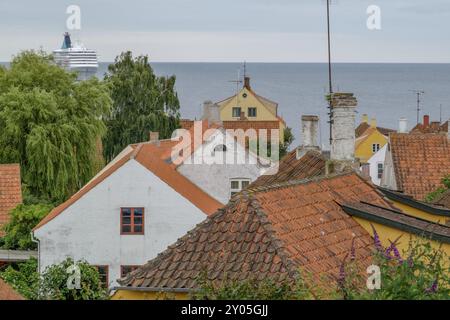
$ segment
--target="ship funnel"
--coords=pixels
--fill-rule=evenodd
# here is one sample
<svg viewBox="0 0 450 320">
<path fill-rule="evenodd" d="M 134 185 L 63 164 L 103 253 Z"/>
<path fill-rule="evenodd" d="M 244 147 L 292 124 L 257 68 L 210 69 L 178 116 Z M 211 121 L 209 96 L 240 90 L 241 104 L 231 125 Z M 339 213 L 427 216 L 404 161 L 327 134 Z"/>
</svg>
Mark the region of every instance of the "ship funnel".
<svg viewBox="0 0 450 320">
<path fill-rule="evenodd" d="M 68 32 L 65 32 L 64 35 L 64 41 L 62 47 L 62 49 L 68 49 L 72 47 L 72 45 L 70 35 Z"/>
</svg>

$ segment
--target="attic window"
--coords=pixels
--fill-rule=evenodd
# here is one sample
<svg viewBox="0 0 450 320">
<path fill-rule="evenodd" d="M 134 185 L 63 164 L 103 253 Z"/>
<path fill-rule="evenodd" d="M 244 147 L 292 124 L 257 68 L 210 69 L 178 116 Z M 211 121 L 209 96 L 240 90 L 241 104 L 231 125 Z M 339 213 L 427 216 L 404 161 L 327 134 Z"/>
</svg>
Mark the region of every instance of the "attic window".
<svg viewBox="0 0 450 320">
<path fill-rule="evenodd" d="M 232 110 L 232 117 L 240 117 L 241 113 L 241 108 L 239 107 L 233 107 Z"/>
<path fill-rule="evenodd" d="M 235 195 L 236 194 L 247 187 L 250 183 L 250 180 L 248 179 L 232 179 L 230 183 L 231 191 L 231 196 Z"/>
<path fill-rule="evenodd" d="M 372 149 L 373 153 L 375 153 L 379 151 L 380 149 L 380 144 L 372 144 Z"/>
<path fill-rule="evenodd" d="M 243 95 L 243 98 L 245 98 L 247 97 L 247 93 L 243 93 L 242 97 Z"/>
<path fill-rule="evenodd" d="M 226 145 L 222 144 L 218 144 L 220 145 L 216 145 L 214 148 L 214 153 L 217 152 L 226 152 L 227 150 L 227 149 Z"/>
<path fill-rule="evenodd" d="M 248 109 L 248 117 L 256 117 L 257 115 L 257 111 L 256 107 L 251 107 L 249 108 Z"/>
<path fill-rule="evenodd" d="M 121 235 L 140 235 L 144 234 L 144 208 L 121 208 Z"/>
</svg>

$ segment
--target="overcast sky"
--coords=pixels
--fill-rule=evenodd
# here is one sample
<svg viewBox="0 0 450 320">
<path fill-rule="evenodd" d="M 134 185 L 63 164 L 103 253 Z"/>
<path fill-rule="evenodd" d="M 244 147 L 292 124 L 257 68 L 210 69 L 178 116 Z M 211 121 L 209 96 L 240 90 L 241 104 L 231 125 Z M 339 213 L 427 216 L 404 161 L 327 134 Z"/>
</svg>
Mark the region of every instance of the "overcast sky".
<svg viewBox="0 0 450 320">
<path fill-rule="evenodd" d="M 0 4 L 0 61 L 7 61 L 20 50 L 43 47 L 48 52 L 61 46 L 63 33 L 66 29 L 66 8 L 73 3 L 81 8 L 81 31 L 73 32 L 73 37 L 80 40 L 89 48 L 96 49 L 99 53 L 101 61 L 112 61 L 116 55 L 125 50 L 131 50 L 136 54 L 149 54 L 152 61 L 215 61 L 282 62 L 326 62 L 326 0 L 130 0 L 2 0 Z M 450 62 L 450 0 L 335 0 L 332 8 L 333 54 L 335 62 Z M 378 5 L 381 9 L 381 31 L 371 31 L 366 28 L 367 15 L 366 10 L 369 5 Z"/>
</svg>

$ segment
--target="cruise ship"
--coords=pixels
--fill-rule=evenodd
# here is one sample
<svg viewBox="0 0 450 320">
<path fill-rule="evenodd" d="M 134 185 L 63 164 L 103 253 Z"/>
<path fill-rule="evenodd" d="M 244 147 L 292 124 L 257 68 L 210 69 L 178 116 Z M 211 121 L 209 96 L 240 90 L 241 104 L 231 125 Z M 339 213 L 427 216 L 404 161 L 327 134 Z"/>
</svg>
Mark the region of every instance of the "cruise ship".
<svg viewBox="0 0 450 320">
<path fill-rule="evenodd" d="M 95 50 L 88 49 L 81 44 L 77 44 L 73 45 L 71 39 L 70 35 L 67 31 L 64 35 L 64 41 L 61 49 L 54 50 L 53 52 L 56 64 L 68 70 L 72 71 L 76 71 L 78 74 L 78 80 L 85 80 L 95 76 L 98 68 L 98 63 L 97 54 Z"/>
</svg>

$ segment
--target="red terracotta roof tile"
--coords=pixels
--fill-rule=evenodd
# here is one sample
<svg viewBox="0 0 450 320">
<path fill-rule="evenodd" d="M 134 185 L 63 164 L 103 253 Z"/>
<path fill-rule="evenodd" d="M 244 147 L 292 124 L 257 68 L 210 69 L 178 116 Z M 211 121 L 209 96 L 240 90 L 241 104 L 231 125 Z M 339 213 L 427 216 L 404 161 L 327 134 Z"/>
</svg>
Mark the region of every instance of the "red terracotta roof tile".
<svg viewBox="0 0 450 320">
<path fill-rule="evenodd" d="M 234 280 L 242 280 L 254 277 L 261 279 L 271 278 L 277 281 L 286 279 L 291 280 L 300 272 L 309 272 L 315 277 L 337 275 L 340 266 L 354 243 L 358 262 L 361 269 L 370 263 L 372 252 L 372 238 L 359 224 L 343 211 L 338 201 L 366 201 L 384 206 L 390 206 L 375 189 L 357 174 L 350 173 L 332 177 L 295 181 L 268 187 L 250 188 L 235 196 L 227 206 L 209 217 L 157 257 L 119 281 L 121 286 L 153 290 L 165 288 L 174 289 L 197 289 L 196 279 L 204 272 L 211 281 Z"/>
<path fill-rule="evenodd" d="M 15 207 L 22 202 L 21 183 L 20 168 L 20 164 L 0 164 L 0 227 L 9 221 L 9 211 Z"/>
<path fill-rule="evenodd" d="M 293 150 L 283 157 L 279 163 L 278 168 L 276 173 L 269 171 L 264 175 L 261 176 L 250 185 L 254 187 L 271 185 L 275 183 L 280 183 L 295 180 L 316 177 L 325 174 L 325 168 L 326 160 L 324 156 L 320 154 L 320 152 L 311 150 L 307 152 L 301 157 L 297 158 L 297 150 Z"/>
<path fill-rule="evenodd" d="M 446 134 L 408 134 L 394 133 L 390 135 L 390 147 L 398 190 L 410 195 L 419 200 L 423 200 L 427 194 L 437 189 L 441 184 L 441 179 L 450 173 L 450 142 Z"/>
<path fill-rule="evenodd" d="M 25 300 L 22 296 L 15 291 L 10 285 L 6 283 L 1 279 L 0 280 L 0 301 L 3 300 Z"/>
</svg>

